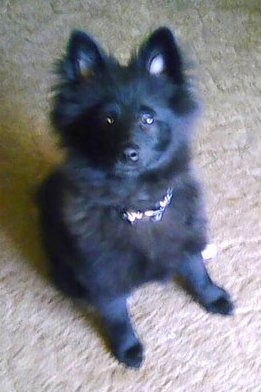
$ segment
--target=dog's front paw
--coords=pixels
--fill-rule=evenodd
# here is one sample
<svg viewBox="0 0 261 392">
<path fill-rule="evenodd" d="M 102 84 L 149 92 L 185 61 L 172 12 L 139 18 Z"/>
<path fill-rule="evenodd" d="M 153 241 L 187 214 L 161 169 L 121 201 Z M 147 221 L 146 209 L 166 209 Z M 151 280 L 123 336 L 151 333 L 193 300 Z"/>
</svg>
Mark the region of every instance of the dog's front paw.
<svg viewBox="0 0 261 392">
<path fill-rule="evenodd" d="M 143 359 L 143 346 L 138 340 L 128 345 L 120 345 L 113 350 L 116 357 L 119 361 L 120 362 L 124 364 L 128 367 L 134 368 L 138 368 L 141 366 Z"/>
<path fill-rule="evenodd" d="M 229 294 L 223 289 L 213 284 L 205 291 L 204 300 L 203 299 L 202 304 L 206 309 L 207 311 L 212 313 L 224 315 L 233 315 L 234 311 L 234 306 L 232 302 Z"/>
</svg>

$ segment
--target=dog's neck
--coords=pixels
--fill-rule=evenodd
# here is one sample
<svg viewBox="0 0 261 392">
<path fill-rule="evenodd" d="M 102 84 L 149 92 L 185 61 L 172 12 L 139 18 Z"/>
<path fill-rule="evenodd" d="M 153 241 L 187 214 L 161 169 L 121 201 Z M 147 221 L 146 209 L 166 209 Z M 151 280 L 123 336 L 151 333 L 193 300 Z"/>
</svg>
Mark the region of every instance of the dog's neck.
<svg viewBox="0 0 261 392">
<path fill-rule="evenodd" d="M 134 224 L 140 221 L 146 221 L 157 222 L 161 220 L 162 220 L 164 213 L 166 209 L 170 204 L 172 200 L 173 196 L 173 190 L 172 188 L 168 188 L 166 193 L 162 199 L 158 202 L 156 203 L 155 208 L 153 208 L 148 210 L 140 211 L 142 210 L 124 209 L 120 210 L 120 215 L 122 219 L 130 223 L 130 224 Z"/>
</svg>

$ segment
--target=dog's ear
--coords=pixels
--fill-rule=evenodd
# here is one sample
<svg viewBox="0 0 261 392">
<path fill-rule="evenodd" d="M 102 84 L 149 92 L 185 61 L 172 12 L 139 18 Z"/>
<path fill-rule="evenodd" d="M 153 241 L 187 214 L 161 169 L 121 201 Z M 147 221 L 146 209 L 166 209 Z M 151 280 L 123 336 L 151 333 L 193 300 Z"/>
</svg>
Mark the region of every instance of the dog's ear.
<svg viewBox="0 0 261 392">
<path fill-rule="evenodd" d="M 180 84 L 184 83 L 183 71 L 182 58 L 180 52 L 173 35 L 169 29 L 165 27 L 161 27 L 152 33 L 145 42 L 141 45 L 138 55 L 138 62 L 139 66 L 145 67 L 146 69 L 151 75 L 160 76 L 164 74 L 170 77 L 175 83 Z"/>
<path fill-rule="evenodd" d="M 65 59 L 64 65 L 64 69 L 68 78 L 77 81 L 86 80 L 94 74 L 102 70 L 105 64 L 106 60 L 106 55 L 102 49 L 95 41 L 92 37 L 81 31 L 76 30 L 72 32 L 67 48 L 67 53 Z"/>
</svg>

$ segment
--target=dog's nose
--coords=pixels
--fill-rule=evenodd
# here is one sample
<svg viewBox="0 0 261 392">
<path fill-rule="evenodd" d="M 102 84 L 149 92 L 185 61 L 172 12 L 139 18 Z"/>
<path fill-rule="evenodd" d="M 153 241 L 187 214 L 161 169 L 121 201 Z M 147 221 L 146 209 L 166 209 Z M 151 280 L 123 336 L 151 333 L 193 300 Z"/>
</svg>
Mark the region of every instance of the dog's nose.
<svg viewBox="0 0 261 392">
<path fill-rule="evenodd" d="M 139 152 L 137 148 L 132 147 L 128 147 L 124 149 L 123 154 L 124 160 L 127 162 L 132 162 L 134 163 L 138 161 L 139 157 Z"/>
</svg>

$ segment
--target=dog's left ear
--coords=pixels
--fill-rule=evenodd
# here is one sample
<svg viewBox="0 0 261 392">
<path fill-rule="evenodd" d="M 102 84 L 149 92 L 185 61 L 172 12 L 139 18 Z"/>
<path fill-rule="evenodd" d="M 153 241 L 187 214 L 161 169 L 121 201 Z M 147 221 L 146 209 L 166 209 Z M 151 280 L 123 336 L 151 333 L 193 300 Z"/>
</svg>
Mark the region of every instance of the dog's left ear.
<svg viewBox="0 0 261 392">
<path fill-rule="evenodd" d="M 168 76 L 177 84 L 181 84 L 184 82 L 182 58 L 180 52 L 173 35 L 170 30 L 166 27 L 161 27 L 152 33 L 149 37 L 140 48 L 138 55 L 138 62 L 139 66 L 145 67 L 146 69 L 151 75 L 160 76 L 164 74 Z"/>
</svg>

